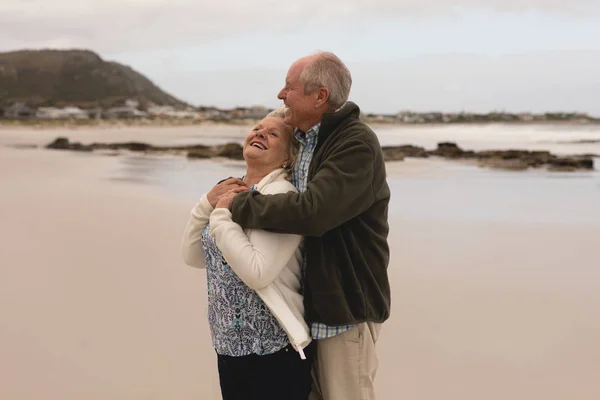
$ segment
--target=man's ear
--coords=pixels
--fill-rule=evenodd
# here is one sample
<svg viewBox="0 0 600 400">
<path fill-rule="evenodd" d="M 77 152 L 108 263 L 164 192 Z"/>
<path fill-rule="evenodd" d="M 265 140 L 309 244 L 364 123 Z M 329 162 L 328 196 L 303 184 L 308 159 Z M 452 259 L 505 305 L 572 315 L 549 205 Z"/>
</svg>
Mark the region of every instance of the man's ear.
<svg viewBox="0 0 600 400">
<path fill-rule="evenodd" d="M 315 106 L 315 108 L 319 108 L 327 103 L 329 98 L 329 89 L 325 87 L 322 87 L 317 90 L 317 100 Z"/>
</svg>

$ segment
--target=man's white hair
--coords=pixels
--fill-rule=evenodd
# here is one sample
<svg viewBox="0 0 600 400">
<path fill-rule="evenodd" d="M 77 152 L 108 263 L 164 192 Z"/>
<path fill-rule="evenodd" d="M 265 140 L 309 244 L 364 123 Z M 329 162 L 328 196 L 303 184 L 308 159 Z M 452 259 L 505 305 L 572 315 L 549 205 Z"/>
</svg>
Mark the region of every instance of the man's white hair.
<svg viewBox="0 0 600 400">
<path fill-rule="evenodd" d="M 308 94 L 313 93 L 321 87 L 325 87 L 329 89 L 329 95 L 328 104 L 332 112 L 340 107 L 348 100 L 352 83 L 351 73 L 342 61 L 334 54 L 330 52 L 318 52 L 314 54 L 315 59 L 306 66 L 300 76 L 300 81 L 304 87 L 304 92 Z"/>
</svg>

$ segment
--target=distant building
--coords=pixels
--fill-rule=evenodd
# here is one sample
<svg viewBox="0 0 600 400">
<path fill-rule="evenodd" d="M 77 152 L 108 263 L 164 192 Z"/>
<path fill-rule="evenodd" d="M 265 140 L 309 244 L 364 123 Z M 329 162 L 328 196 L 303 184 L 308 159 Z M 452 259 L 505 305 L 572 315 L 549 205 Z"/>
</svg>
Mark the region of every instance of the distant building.
<svg viewBox="0 0 600 400">
<path fill-rule="evenodd" d="M 430 123 L 437 122 L 441 122 L 442 120 L 442 113 L 436 112 L 429 112 L 431 113 L 426 113 L 422 115 L 423 119 L 427 122 Z"/>
<path fill-rule="evenodd" d="M 193 111 L 176 110 L 176 111 L 171 112 L 169 115 L 170 118 L 179 119 L 195 119 L 197 116 L 197 112 Z"/>
<path fill-rule="evenodd" d="M 67 107 L 63 109 L 63 110 L 65 117 L 69 119 L 76 119 L 80 120 L 89 119 L 89 113 L 77 107 Z"/>
<path fill-rule="evenodd" d="M 92 119 L 100 119 L 102 116 L 103 111 L 102 108 L 98 107 L 96 108 L 86 110 L 87 113 L 89 118 Z"/>
<path fill-rule="evenodd" d="M 16 119 L 29 118 L 34 117 L 36 113 L 35 109 L 34 109 L 27 105 L 23 103 L 14 103 L 14 104 L 4 109 L 4 117 L 8 119 Z"/>
<path fill-rule="evenodd" d="M 400 111 L 395 117 L 397 121 L 405 123 L 421 123 L 425 122 L 425 118 L 422 116 L 416 113 L 408 111 Z"/>
<path fill-rule="evenodd" d="M 252 106 L 252 107 L 246 110 L 245 113 L 244 117 L 246 118 L 257 119 L 261 119 L 265 117 L 269 113 L 269 109 L 267 107 L 261 106 Z"/>
<path fill-rule="evenodd" d="M 104 112 L 103 117 L 109 119 L 116 119 L 139 118 L 143 118 L 147 116 L 147 113 L 139 110 L 137 108 L 128 106 L 124 106 L 120 107 L 114 107 L 109 109 Z"/>
<path fill-rule="evenodd" d="M 54 107 L 39 107 L 37 110 L 36 114 L 36 118 L 41 119 L 45 119 L 50 120 L 59 119 L 63 118 L 63 113 L 61 109 Z"/>
<path fill-rule="evenodd" d="M 124 104 L 125 107 L 135 108 L 135 109 L 139 108 L 140 103 L 139 102 L 138 100 L 134 99 L 127 99 Z"/>
<path fill-rule="evenodd" d="M 57 108 L 53 107 L 39 107 L 36 113 L 36 118 L 41 119 L 55 120 L 56 119 L 71 119 L 82 120 L 89 119 L 90 116 L 88 111 L 83 110 L 77 107 L 66 107 L 62 109 Z"/>
<path fill-rule="evenodd" d="M 173 113 L 175 110 L 173 106 L 162 106 L 152 105 L 148 107 L 147 111 L 148 115 L 154 118 L 169 118 L 171 113 Z"/>
<path fill-rule="evenodd" d="M 244 118 L 246 114 L 247 109 L 245 108 L 239 107 L 230 111 L 229 115 L 234 118 Z"/>
<path fill-rule="evenodd" d="M 519 120 L 525 122 L 530 122 L 534 121 L 534 115 L 531 113 L 520 113 L 518 116 Z"/>
<path fill-rule="evenodd" d="M 225 119 L 227 114 L 227 112 L 219 109 L 215 107 L 199 107 L 198 109 L 199 113 L 198 114 L 198 118 L 203 119 Z"/>
<path fill-rule="evenodd" d="M 194 108 L 189 107 L 185 110 L 178 110 L 171 106 L 158 106 L 154 105 L 154 106 L 149 107 L 147 112 L 150 117 L 155 118 L 164 119 L 168 118 L 179 119 L 198 119 L 198 112 L 193 109 Z"/>
</svg>

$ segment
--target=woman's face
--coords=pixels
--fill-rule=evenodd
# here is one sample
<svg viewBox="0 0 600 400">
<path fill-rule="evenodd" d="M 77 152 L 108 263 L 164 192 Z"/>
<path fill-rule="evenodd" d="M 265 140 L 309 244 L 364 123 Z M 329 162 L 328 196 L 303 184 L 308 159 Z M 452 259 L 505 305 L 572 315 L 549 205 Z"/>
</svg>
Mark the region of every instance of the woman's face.
<svg viewBox="0 0 600 400">
<path fill-rule="evenodd" d="M 270 167 L 274 170 L 280 168 L 289 163 L 290 153 L 290 144 L 292 128 L 284 123 L 282 118 L 276 117 L 267 117 L 258 123 L 250 132 L 245 140 L 243 154 L 246 161 L 266 167 Z"/>
</svg>

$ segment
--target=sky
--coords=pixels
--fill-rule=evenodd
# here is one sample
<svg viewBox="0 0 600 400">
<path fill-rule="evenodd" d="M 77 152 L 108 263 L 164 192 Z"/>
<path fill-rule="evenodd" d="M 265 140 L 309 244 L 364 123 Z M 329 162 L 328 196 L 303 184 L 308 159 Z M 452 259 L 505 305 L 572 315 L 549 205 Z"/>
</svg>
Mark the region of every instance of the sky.
<svg viewBox="0 0 600 400">
<path fill-rule="evenodd" d="M 0 51 L 48 48 L 93 50 L 104 59 L 129 65 L 152 80 L 165 91 L 191 104 L 226 108 L 259 104 L 274 108 L 282 103 L 275 97 L 283 84 L 288 67 L 299 57 L 321 50 L 332 51 L 346 63 L 354 77 L 350 98 L 366 112 L 393 113 L 400 111 L 486 112 L 493 111 L 523 112 L 578 111 L 600 116 L 600 0 L 301 0 L 294 2 L 267 0 L 240 1 L 170 0 L 22 0 L 18 1 L 0 0 Z"/>
</svg>

